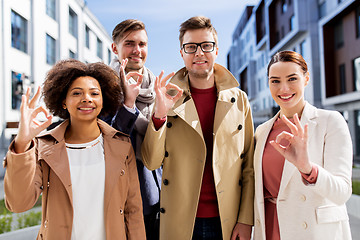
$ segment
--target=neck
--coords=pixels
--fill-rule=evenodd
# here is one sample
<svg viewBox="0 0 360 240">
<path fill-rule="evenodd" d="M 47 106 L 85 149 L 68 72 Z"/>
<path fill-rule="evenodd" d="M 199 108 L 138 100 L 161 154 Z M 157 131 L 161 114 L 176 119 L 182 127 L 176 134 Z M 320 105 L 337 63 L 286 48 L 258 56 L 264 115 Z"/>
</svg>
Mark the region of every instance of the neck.
<svg viewBox="0 0 360 240">
<path fill-rule="evenodd" d="M 214 74 L 212 74 L 207 77 L 203 78 L 189 75 L 189 78 L 191 86 L 198 89 L 207 89 L 213 87 L 215 84 L 215 79 Z"/>
<path fill-rule="evenodd" d="M 297 112 L 299 119 L 301 116 L 305 105 L 305 101 L 302 102 L 296 106 L 290 109 L 280 108 L 280 117 L 284 115 L 288 118 L 292 118 Z"/>
<path fill-rule="evenodd" d="M 97 123 L 97 119 L 90 121 L 71 121 L 71 119 L 70 118 L 70 122 L 65 133 L 65 141 L 68 143 L 76 143 L 74 144 L 90 142 L 95 139 L 99 136 L 101 132 L 99 127 Z"/>
</svg>

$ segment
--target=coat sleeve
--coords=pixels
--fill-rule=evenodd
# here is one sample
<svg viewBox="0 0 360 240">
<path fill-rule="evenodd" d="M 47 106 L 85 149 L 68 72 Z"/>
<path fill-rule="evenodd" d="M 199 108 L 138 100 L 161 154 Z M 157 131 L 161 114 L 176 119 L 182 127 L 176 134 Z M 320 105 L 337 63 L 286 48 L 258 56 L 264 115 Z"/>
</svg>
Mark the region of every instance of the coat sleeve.
<svg viewBox="0 0 360 240">
<path fill-rule="evenodd" d="M 238 222 L 243 223 L 249 225 L 253 225 L 254 219 L 254 170 L 253 166 L 254 150 L 254 132 L 253 123 L 250 105 L 247 98 L 244 93 L 243 101 L 244 105 L 245 123 L 244 129 L 245 133 L 244 144 L 244 156 L 242 164 L 242 184 L 240 205 L 238 217 Z"/>
<path fill-rule="evenodd" d="M 350 197 L 352 193 L 351 180 L 353 151 L 350 133 L 346 122 L 340 113 L 331 111 L 326 120 L 320 124 L 327 124 L 326 131 L 323 141 L 319 142 L 319 144 L 323 144 L 324 149 L 323 152 L 323 157 L 322 161 L 316 161 L 323 163 L 322 166 L 318 165 L 318 175 L 316 183 L 308 186 L 314 191 L 326 198 L 339 205 L 344 204 Z M 310 162 L 312 157 L 311 152 L 309 152 Z"/>
<path fill-rule="evenodd" d="M 29 150 L 20 154 L 14 153 L 14 142 L 11 143 L 5 159 L 6 171 L 4 180 L 5 202 L 6 207 L 13 212 L 23 212 L 32 208 L 38 199 L 42 191 L 42 172 L 40 163 L 37 160 L 37 151 L 34 140 Z"/>
<path fill-rule="evenodd" d="M 139 183 L 135 155 L 133 149 L 134 148 L 130 148 L 130 152 L 128 156 L 127 163 L 128 168 L 129 184 L 128 193 L 125 206 L 125 216 L 126 234 L 128 240 L 145 240 L 146 238 L 142 206 L 142 201 L 140 191 L 140 187 Z"/>
<path fill-rule="evenodd" d="M 111 122 L 111 126 L 120 131 L 129 135 L 130 135 L 133 130 L 135 126 L 135 123 L 138 117 L 139 113 L 139 112 L 136 108 L 136 113 L 132 113 L 128 111 L 125 107 L 121 106 L 116 113 Z"/>
<path fill-rule="evenodd" d="M 154 170 L 159 168 L 162 164 L 165 153 L 165 149 L 166 127 L 166 122 L 162 125 L 160 129 L 157 130 L 155 129 L 153 121 L 151 120 L 148 126 L 143 143 L 142 144 L 142 148 L 141 152 L 143 160 L 144 165 L 150 170 Z"/>
</svg>

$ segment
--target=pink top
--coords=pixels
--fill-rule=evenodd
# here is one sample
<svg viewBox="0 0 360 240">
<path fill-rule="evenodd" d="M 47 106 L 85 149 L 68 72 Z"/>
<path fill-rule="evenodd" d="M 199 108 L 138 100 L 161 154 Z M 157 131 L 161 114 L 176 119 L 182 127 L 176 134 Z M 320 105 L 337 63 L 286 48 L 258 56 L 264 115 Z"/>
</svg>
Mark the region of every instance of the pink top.
<svg viewBox="0 0 360 240">
<path fill-rule="evenodd" d="M 271 240 L 276 240 L 280 239 L 280 234 L 276 206 L 276 200 L 280 186 L 285 159 L 275 148 L 271 146 L 269 142 L 276 139 L 277 135 L 284 131 L 291 132 L 288 126 L 279 118 L 274 122 L 273 127 L 269 134 L 266 144 L 264 148 L 262 163 L 263 165 L 262 169 L 263 177 L 263 187 L 265 203 L 265 225 L 266 239 Z M 314 165 L 310 174 L 301 174 L 306 182 L 311 184 L 316 182 L 318 170 L 316 166 Z M 280 143 L 285 146 L 288 144 L 288 140 L 284 140 Z M 293 122 L 293 118 L 289 120 Z"/>
</svg>

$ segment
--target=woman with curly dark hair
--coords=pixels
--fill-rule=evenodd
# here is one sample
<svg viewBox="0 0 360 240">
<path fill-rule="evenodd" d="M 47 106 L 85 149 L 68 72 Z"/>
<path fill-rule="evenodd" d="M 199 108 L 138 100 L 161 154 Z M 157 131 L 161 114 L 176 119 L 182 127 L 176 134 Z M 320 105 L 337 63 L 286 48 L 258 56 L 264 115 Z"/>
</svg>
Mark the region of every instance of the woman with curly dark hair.
<svg viewBox="0 0 360 240">
<path fill-rule="evenodd" d="M 44 83 L 43 91 L 44 101 L 49 111 L 42 107 L 35 107 L 37 101 L 40 96 L 40 87 L 32 99 L 30 99 L 30 89 L 22 96 L 20 125 L 18 134 L 10 146 L 5 161 L 7 168 L 4 183 L 6 205 L 9 210 L 15 212 L 22 212 L 32 208 L 42 192 L 42 222 L 37 239 L 145 239 L 145 232 L 142 213 L 142 206 L 134 153 L 128 136 L 117 131 L 98 118 L 101 115 L 115 112 L 120 102 L 120 91 L 119 80 L 115 72 L 109 67 L 101 63 L 85 64 L 76 60 L 65 60 L 57 63 L 49 72 Z M 51 131 L 40 133 L 51 124 L 52 114 L 66 120 Z M 46 117 L 46 121 L 40 123 L 35 117 L 42 112 Z"/>
</svg>

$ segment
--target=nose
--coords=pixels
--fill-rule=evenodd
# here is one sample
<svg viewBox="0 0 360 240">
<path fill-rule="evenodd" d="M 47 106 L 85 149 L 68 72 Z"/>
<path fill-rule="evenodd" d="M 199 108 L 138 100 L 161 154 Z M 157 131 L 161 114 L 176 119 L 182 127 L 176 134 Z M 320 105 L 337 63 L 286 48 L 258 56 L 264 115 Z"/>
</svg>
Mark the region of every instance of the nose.
<svg viewBox="0 0 360 240">
<path fill-rule="evenodd" d="M 133 53 L 138 54 L 140 51 L 140 46 L 137 44 L 135 44 L 133 49 Z"/>
<path fill-rule="evenodd" d="M 196 56 L 200 55 L 204 55 L 204 53 L 201 48 L 200 46 L 197 46 L 195 54 Z"/>
<path fill-rule="evenodd" d="M 281 84 L 280 89 L 282 92 L 285 92 L 289 90 L 289 84 L 288 86 L 287 82 L 285 82 Z"/>
<path fill-rule="evenodd" d="M 84 94 L 84 96 L 82 100 L 82 102 L 92 102 L 92 99 L 90 94 Z"/>
</svg>

